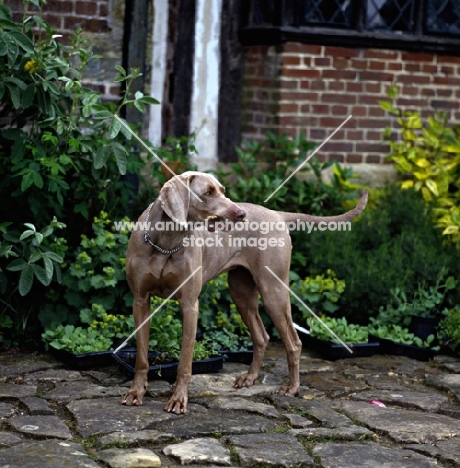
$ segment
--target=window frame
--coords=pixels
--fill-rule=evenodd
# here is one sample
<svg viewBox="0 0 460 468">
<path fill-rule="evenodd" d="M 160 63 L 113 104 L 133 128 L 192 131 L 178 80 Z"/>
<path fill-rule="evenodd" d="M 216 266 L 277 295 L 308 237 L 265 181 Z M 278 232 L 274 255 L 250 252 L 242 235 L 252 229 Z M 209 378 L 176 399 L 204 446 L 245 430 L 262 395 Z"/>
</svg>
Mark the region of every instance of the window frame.
<svg viewBox="0 0 460 468">
<path fill-rule="evenodd" d="M 424 18 L 426 10 L 426 0 L 415 0 L 414 33 L 402 34 L 384 31 L 365 30 L 365 16 L 366 0 L 351 0 L 359 3 L 355 11 L 355 21 L 356 27 L 348 29 L 336 27 L 312 26 L 304 26 L 299 24 L 299 3 L 303 0 L 243 0 L 242 17 L 242 26 L 239 34 L 242 45 L 277 45 L 288 42 L 297 42 L 313 44 L 365 48 L 379 48 L 439 53 L 460 56 L 460 36 L 452 36 L 433 33 L 428 34 L 424 33 Z M 251 22 L 256 2 L 261 2 L 272 5 L 274 19 L 271 24 L 258 25 Z"/>
</svg>

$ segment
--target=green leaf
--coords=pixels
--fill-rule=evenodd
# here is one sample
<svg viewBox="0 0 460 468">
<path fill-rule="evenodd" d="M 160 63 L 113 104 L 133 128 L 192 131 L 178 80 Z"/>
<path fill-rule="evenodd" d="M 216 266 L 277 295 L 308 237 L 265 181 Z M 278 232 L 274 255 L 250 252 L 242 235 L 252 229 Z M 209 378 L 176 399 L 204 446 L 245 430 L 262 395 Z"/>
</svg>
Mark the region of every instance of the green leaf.
<svg viewBox="0 0 460 468">
<path fill-rule="evenodd" d="M 45 286 L 47 286 L 50 284 L 50 280 L 48 280 L 47 275 L 45 269 L 38 265 L 34 264 L 33 263 L 32 268 L 35 276 L 39 281 L 41 283 Z"/>
<path fill-rule="evenodd" d="M 20 91 L 17 87 L 12 84 L 6 82 L 6 86 L 9 90 L 12 103 L 15 109 L 19 108 L 21 104 L 21 96 Z"/>
<path fill-rule="evenodd" d="M 46 278 L 48 282 L 48 285 L 51 281 L 53 276 L 54 270 L 54 266 L 52 261 L 49 257 L 45 256 L 44 255 L 43 259 L 46 276 Z"/>
<path fill-rule="evenodd" d="M 128 154 L 126 149 L 121 145 L 118 143 L 113 143 L 112 146 L 113 151 L 119 171 L 121 175 L 125 175 L 126 174 L 127 164 L 127 158 Z"/>
<path fill-rule="evenodd" d="M 109 134 L 112 139 L 113 139 L 117 136 L 121 129 L 122 125 L 120 121 L 116 118 L 114 117 L 111 122 L 109 130 Z"/>
<path fill-rule="evenodd" d="M 21 241 L 27 239 L 27 238 L 32 236 L 36 233 L 35 232 L 34 230 L 25 230 L 21 235 L 19 240 Z"/>
<path fill-rule="evenodd" d="M 24 259 L 20 258 L 21 259 L 16 259 L 11 262 L 6 268 L 7 270 L 12 271 L 21 271 L 27 267 L 28 265 L 26 261 Z"/>
<path fill-rule="evenodd" d="M 113 113 L 107 110 L 102 110 L 97 112 L 96 111 L 93 115 L 93 118 L 97 120 L 100 119 L 105 119 L 114 118 L 114 117 Z"/>
<path fill-rule="evenodd" d="M 143 103 L 140 101 L 136 100 L 134 101 L 134 105 L 142 114 L 145 110 L 145 107 Z"/>
<path fill-rule="evenodd" d="M 34 270 L 31 265 L 27 265 L 27 267 L 22 270 L 19 282 L 19 292 L 21 296 L 24 296 L 28 294 L 32 287 L 34 275 Z"/>
<path fill-rule="evenodd" d="M 57 263 L 62 263 L 63 261 L 63 257 L 54 252 L 51 251 L 45 252 L 42 254 L 51 260 Z"/>
<path fill-rule="evenodd" d="M 32 53 L 34 52 L 34 45 L 30 38 L 25 35 L 19 31 L 11 31 L 9 36 L 13 37 L 16 42 L 23 50 L 27 52 Z"/>
<path fill-rule="evenodd" d="M 26 109 L 33 103 L 36 87 L 35 83 L 32 83 L 27 86 L 22 96 L 22 106 L 25 110 Z"/>
<path fill-rule="evenodd" d="M 144 96 L 139 100 L 145 104 L 156 105 L 161 103 L 156 99 L 152 97 L 148 96 Z"/>
<path fill-rule="evenodd" d="M 104 167 L 110 154 L 110 147 L 104 145 L 99 148 L 99 149 L 95 155 L 93 161 L 93 165 L 95 169 L 100 169 Z"/>
<path fill-rule="evenodd" d="M 439 195 L 438 187 L 436 183 L 436 182 L 431 179 L 427 179 L 425 182 L 428 189 L 432 192 L 434 196 L 438 197 Z"/>
</svg>

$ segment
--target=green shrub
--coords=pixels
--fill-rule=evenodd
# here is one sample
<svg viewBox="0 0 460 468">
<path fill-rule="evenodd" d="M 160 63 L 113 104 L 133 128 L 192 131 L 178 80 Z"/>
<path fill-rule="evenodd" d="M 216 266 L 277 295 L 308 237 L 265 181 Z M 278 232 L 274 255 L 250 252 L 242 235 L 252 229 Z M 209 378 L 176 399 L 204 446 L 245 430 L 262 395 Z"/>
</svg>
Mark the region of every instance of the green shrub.
<svg viewBox="0 0 460 468">
<path fill-rule="evenodd" d="M 441 321 L 438 326 L 437 335 L 439 342 L 443 345 L 448 347 L 452 350 L 459 354 L 460 350 L 460 306 L 457 306 L 447 311 L 446 315 Z"/>
<path fill-rule="evenodd" d="M 419 284 L 424 284 L 427 289 L 435 285 L 440 271 L 446 268 L 454 278 L 460 276 L 458 254 L 453 246 L 444 245 L 442 237 L 427 215 L 425 203 L 412 191 L 402 191 L 393 187 L 379 198 L 371 209 L 366 209 L 352 225 L 352 230 L 347 232 L 313 232 L 305 243 L 311 274 L 320 274 L 329 268 L 333 270 L 337 276 L 345 281 L 346 286 L 339 303 L 341 314 L 357 323 L 366 323 L 369 316 L 375 316 L 381 306 L 385 307 L 392 299 L 391 290 L 396 288 L 408 295 L 417 290 Z M 459 290 L 450 290 L 440 307 L 452 305 L 460 302 Z"/>
<path fill-rule="evenodd" d="M 323 313 L 331 314 L 335 312 L 339 309 L 338 302 L 345 289 L 345 282 L 337 278 L 332 270 L 327 270 L 326 274 L 312 277 L 307 277 L 303 280 L 297 279 L 291 282 L 290 287 L 295 294 L 318 314 Z M 304 320 L 311 315 L 295 298 L 291 297 L 291 301 L 297 310 L 299 309 Z"/>
<path fill-rule="evenodd" d="M 67 263 L 62 265 L 62 286 L 56 285 L 50 288 L 47 293 L 48 304 L 42 305 L 39 315 L 42 326 L 46 328 L 56 323 L 67 323 L 74 324 L 78 322 L 82 310 L 90 308 L 95 304 L 102 306 L 105 310 L 114 315 L 125 315 L 131 313 L 133 297 L 126 280 L 126 252 L 129 239 L 128 231 L 117 231 L 114 225 L 106 212 L 102 212 L 92 220 L 92 235 L 82 235 L 80 245 L 73 251 L 67 254 Z"/>
<path fill-rule="evenodd" d="M 397 116 L 397 121 L 401 128 L 400 139 L 390 140 L 391 150 L 389 157 L 395 164 L 396 169 L 406 177 L 401 186 L 404 189 L 412 188 L 421 193 L 426 202 L 432 203 L 432 214 L 437 226 L 443 230 L 442 234 L 460 249 L 460 126 L 448 123 L 448 113 L 437 113 L 423 121 L 418 111 L 404 111 L 398 108 L 396 102 L 398 91 L 397 87 L 391 86 L 389 94 L 391 101 L 381 101 L 381 107 L 392 114 Z M 392 130 L 388 128 L 383 134 L 387 137 L 391 137 Z"/>
<path fill-rule="evenodd" d="M 37 308 L 42 302 L 48 285 L 58 283 L 60 278 L 52 273 L 51 266 L 56 273 L 61 249 L 53 249 L 57 241 L 55 234 L 37 245 L 40 236 L 49 231 L 46 227 L 54 223 L 63 228 L 61 235 L 67 242 L 70 252 L 79 243 L 81 234 L 90 229 L 92 217 L 103 209 L 119 218 L 127 208 L 127 202 L 133 194 L 133 187 L 126 182 L 124 175 L 130 172 L 138 173 L 144 164 L 130 139 L 131 134 L 117 117 L 125 106 L 133 106 L 143 113 L 146 104 L 156 104 L 157 101 L 132 90 L 134 81 L 140 74 L 135 70 L 128 74 L 122 67 L 117 67 L 118 75 L 114 81 L 124 82 L 126 91 L 119 105 L 103 103 L 99 93 L 83 86 L 83 75 L 95 56 L 81 30 L 76 30 L 70 40 L 70 45 L 63 45 L 53 29 L 43 20 L 40 9 L 43 0 L 30 1 L 38 10 L 38 14 L 24 17 L 20 23 L 13 22 L 11 10 L 0 4 L 0 108 L 2 112 L 0 123 L 0 196 L 9 202 L 3 206 L 2 239 L 0 246 L 0 293 L 10 295 L 0 309 L 1 324 L 13 322 L 13 334 L 22 332 L 28 326 L 28 336 L 33 336 L 32 330 L 37 324 Z M 18 257 L 11 262 L 13 253 Z M 33 277 L 38 280 L 32 287 Z"/>
<path fill-rule="evenodd" d="M 449 291 L 454 290 L 458 282 L 451 276 L 445 278 L 447 274 L 447 269 L 443 268 L 439 273 L 436 282 L 433 286 L 427 288 L 425 284 L 419 284 L 416 290 L 411 294 L 407 294 L 399 288 L 391 289 L 392 300 L 385 306 L 381 306 L 377 318 L 379 325 L 400 325 L 409 326 L 414 317 L 437 318 L 439 319 L 448 312 L 445 299 Z"/>
</svg>

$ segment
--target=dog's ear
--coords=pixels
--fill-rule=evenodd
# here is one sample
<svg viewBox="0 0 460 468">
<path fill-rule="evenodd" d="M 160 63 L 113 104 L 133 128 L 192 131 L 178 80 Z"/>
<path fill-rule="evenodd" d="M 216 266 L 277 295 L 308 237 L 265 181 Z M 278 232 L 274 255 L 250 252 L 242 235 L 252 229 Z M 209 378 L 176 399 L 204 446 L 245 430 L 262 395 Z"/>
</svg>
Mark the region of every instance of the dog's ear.
<svg viewBox="0 0 460 468">
<path fill-rule="evenodd" d="M 163 211 L 175 222 L 184 227 L 186 227 L 191 195 L 190 190 L 190 183 L 194 176 L 195 175 L 178 175 L 166 182 L 160 191 L 159 197 Z"/>
</svg>

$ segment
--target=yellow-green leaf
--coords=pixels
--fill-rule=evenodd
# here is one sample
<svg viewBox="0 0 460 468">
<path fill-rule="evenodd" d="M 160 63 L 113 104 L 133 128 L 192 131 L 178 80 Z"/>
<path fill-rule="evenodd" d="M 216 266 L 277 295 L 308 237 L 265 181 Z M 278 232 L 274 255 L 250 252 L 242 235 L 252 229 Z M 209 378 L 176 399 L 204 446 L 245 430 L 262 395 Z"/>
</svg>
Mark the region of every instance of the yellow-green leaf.
<svg viewBox="0 0 460 468">
<path fill-rule="evenodd" d="M 436 182 L 431 179 L 427 179 L 425 183 L 428 188 L 433 194 L 436 198 L 437 197 L 439 196 L 438 187 L 436 183 Z"/>
<path fill-rule="evenodd" d="M 442 234 L 444 235 L 448 235 L 455 234 L 459 233 L 459 227 L 457 226 L 451 225 L 449 226 L 443 230 Z"/>
<path fill-rule="evenodd" d="M 421 192 L 423 197 L 426 202 L 430 202 L 433 201 L 433 198 L 430 191 L 429 191 L 427 187 L 422 187 Z"/>
<path fill-rule="evenodd" d="M 424 180 L 428 178 L 430 174 L 424 172 L 416 171 L 413 173 L 415 177 L 419 180 Z"/>
<path fill-rule="evenodd" d="M 408 189 L 414 187 L 414 181 L 412 180 L 407 180 L 403 182 L 402 181 L 401 188 L 404 189 Z"/>
<path fill-rule="evenodd" d="M 414 162 L 418 167 L 425 168 L 430 166 L 431 164 L 428 160 L 424 158 L 421 158 L 414 161 Z"/>
</svg>

